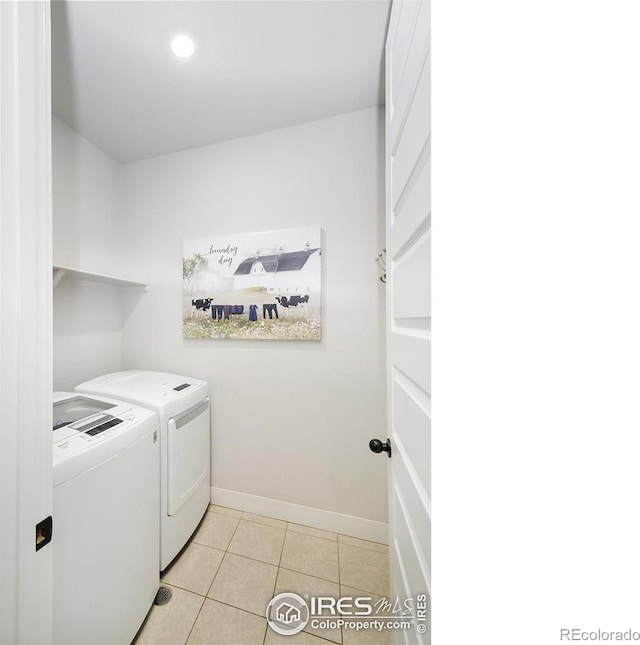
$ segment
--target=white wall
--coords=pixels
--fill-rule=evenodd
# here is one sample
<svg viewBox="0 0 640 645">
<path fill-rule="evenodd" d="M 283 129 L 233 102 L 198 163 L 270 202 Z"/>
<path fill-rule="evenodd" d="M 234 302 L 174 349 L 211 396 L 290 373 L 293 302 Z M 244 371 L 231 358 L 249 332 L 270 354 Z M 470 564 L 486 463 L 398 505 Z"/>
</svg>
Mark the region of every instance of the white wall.
<svg viewBox="0 0 640 645">
<path fill-rule="evenodd" d="M 121 188 L 120 165 L 55 117 L 53 124 L 53 263 L 100 273 L 121 274 Z M 54 390 L 69 390 L 82 381 L 101 373 L 118 370 L 122 365 L 122 295 L 116 290 L 91 284 L 71 285 L 63 279 L 54 290 L 53 307 L 54 338 L 53 343 Z"/>
<path fill-rule="evenodd" d="M 374 259 L 383 245 L 383 145 L 381 113 L 375 108 L 281 130 L 129 164 L 122 167 L 123 205 L 123 260 L 129 273 L 150 284 L 150 288 L 126 320 L 123 335 L 124 368 L 162 369 L 209 380 L 213 396 L 212 486 L 386 523 L 387 519 L 386 458 L 369 452 L 368 439 L 386 437 L 384 364 L 384 291 Z M 323 250 L 324 276 L 323 340 L 319 342 L 183 340 L 181 263 L 183 239 L 319 224 L 324 230 Z"/>
<path fill-rule="evenodd" d="M 54 263 L 81 268 L 94 272 L 111 273 L 117 272 L 121 257 L 121 188 L 120 165 L 57 118 L 53 116 L 53 189 L 54 211 L 53 246 Z"/>
</svg>

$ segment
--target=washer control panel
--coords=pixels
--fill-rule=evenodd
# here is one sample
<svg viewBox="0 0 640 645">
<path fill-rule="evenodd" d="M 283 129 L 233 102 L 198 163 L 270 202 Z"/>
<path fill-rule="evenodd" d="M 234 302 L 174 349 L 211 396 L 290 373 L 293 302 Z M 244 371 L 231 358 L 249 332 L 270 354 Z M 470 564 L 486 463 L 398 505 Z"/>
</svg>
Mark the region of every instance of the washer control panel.
<svg viewBox="0 0 640 645">
<path fill-rule="evenodd" d="M 159 423 L 158 413 L 127 403 L 100 397 L 90 399 L 70 393 L 54 392 L 52 445 L 53 461 L 53 479 L 54 487 L 68 481 L 116 455 L 143 440 L 147 440 L 158 449 L 157 434 Z"/>
<path fill-rule="evenodd" d="M 84 420 L 70 425 L 69 428 L 80 432 L 87 432 L 89 435 L 93 436 L 118 424 L 122 423 L 122 419 L 116 418 L 109 414 L 102 414 L 93 418 L 88 422 Z"/>
<path fill-rule="evenodd" d="M 69 425 L 55 432 L 53 445 L 54 451 L 61 455 L 81 451 L 97 443 L 108 439 L 118 434 L 136 422 L 135 414 L 125 412 L 116 416 L 109 414 L 98 414 Z"/>
</svg>

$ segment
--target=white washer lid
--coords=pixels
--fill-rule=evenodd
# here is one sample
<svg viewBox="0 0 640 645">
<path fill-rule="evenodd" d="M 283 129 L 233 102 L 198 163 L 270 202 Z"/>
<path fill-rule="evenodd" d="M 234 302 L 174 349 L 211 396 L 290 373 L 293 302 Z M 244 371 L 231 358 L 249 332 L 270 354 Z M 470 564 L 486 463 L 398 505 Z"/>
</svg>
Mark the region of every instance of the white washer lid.
<svg viewBox="0 0 640 645">
<path fill-rule="evenodd" d="M 83 383 L 76 387 L 74 391 L 95 394 L 99 394 L 134 403 L 158 411 L 161 417 L 171 416 L 195 404 L 209 394 L 209 387 L 208 382 L 188 377 L 163 372 L 136 370 L 131 370 L 108 374 Z"/>
<path fill-rule="evenodd" d="M 104 397 L 93 397 L 99 402 L 111 403 L 109 408 L 73 422 L 52 432 L 53 482 L 54 487 L 83 473 L 114 457 L 141 439 L 147 434 L 158 427 L 158 414 L 154 411 L 120 401 L 112 401 Z M 94 436 L 82 430 L 82 425 L 86 420 L 97 419 L 102 416 L 108 416 L 118 420 L 118 424 Z M 77 393 L 53 392 L 53 404 L 80 398 Z"/>
</svg>

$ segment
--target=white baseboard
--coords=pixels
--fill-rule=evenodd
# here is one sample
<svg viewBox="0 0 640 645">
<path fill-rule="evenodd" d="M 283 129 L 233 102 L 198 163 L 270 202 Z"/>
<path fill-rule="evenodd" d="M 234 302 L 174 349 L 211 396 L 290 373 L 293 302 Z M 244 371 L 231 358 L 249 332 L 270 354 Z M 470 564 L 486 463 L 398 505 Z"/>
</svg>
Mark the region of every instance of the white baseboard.
<svg viewBox="0 0 640 645">
<path fill-rule="evenodd" d="M 384 544 L 388 544 L 388 524 L 367 519 L 263 497 L 215 487 L 211 487 L 211 503 L 223 506 L 309 526 Z"/>
</svg>

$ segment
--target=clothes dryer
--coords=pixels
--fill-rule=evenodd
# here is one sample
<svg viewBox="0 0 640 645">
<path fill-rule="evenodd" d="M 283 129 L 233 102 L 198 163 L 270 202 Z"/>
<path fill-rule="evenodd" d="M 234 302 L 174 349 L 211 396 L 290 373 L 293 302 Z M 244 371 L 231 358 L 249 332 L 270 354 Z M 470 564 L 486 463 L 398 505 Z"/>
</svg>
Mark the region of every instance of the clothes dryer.
<svg viewBox="0 0 640 645">
<path fill-rule="evenodd" d="M 160 419 L 160 478 L 159 482 L 160 520 L 160 569 L 164 570 L 186 543 L 197 527 L 208 507 L 210 499 L 210 435 L 209 384 L 205 381 L 163 372 L 133 370 L 104 375 L 79 385 L 75 388 L 78 393 L 98 394 L 133 403 L 157 411 Z"/>
</svg>

